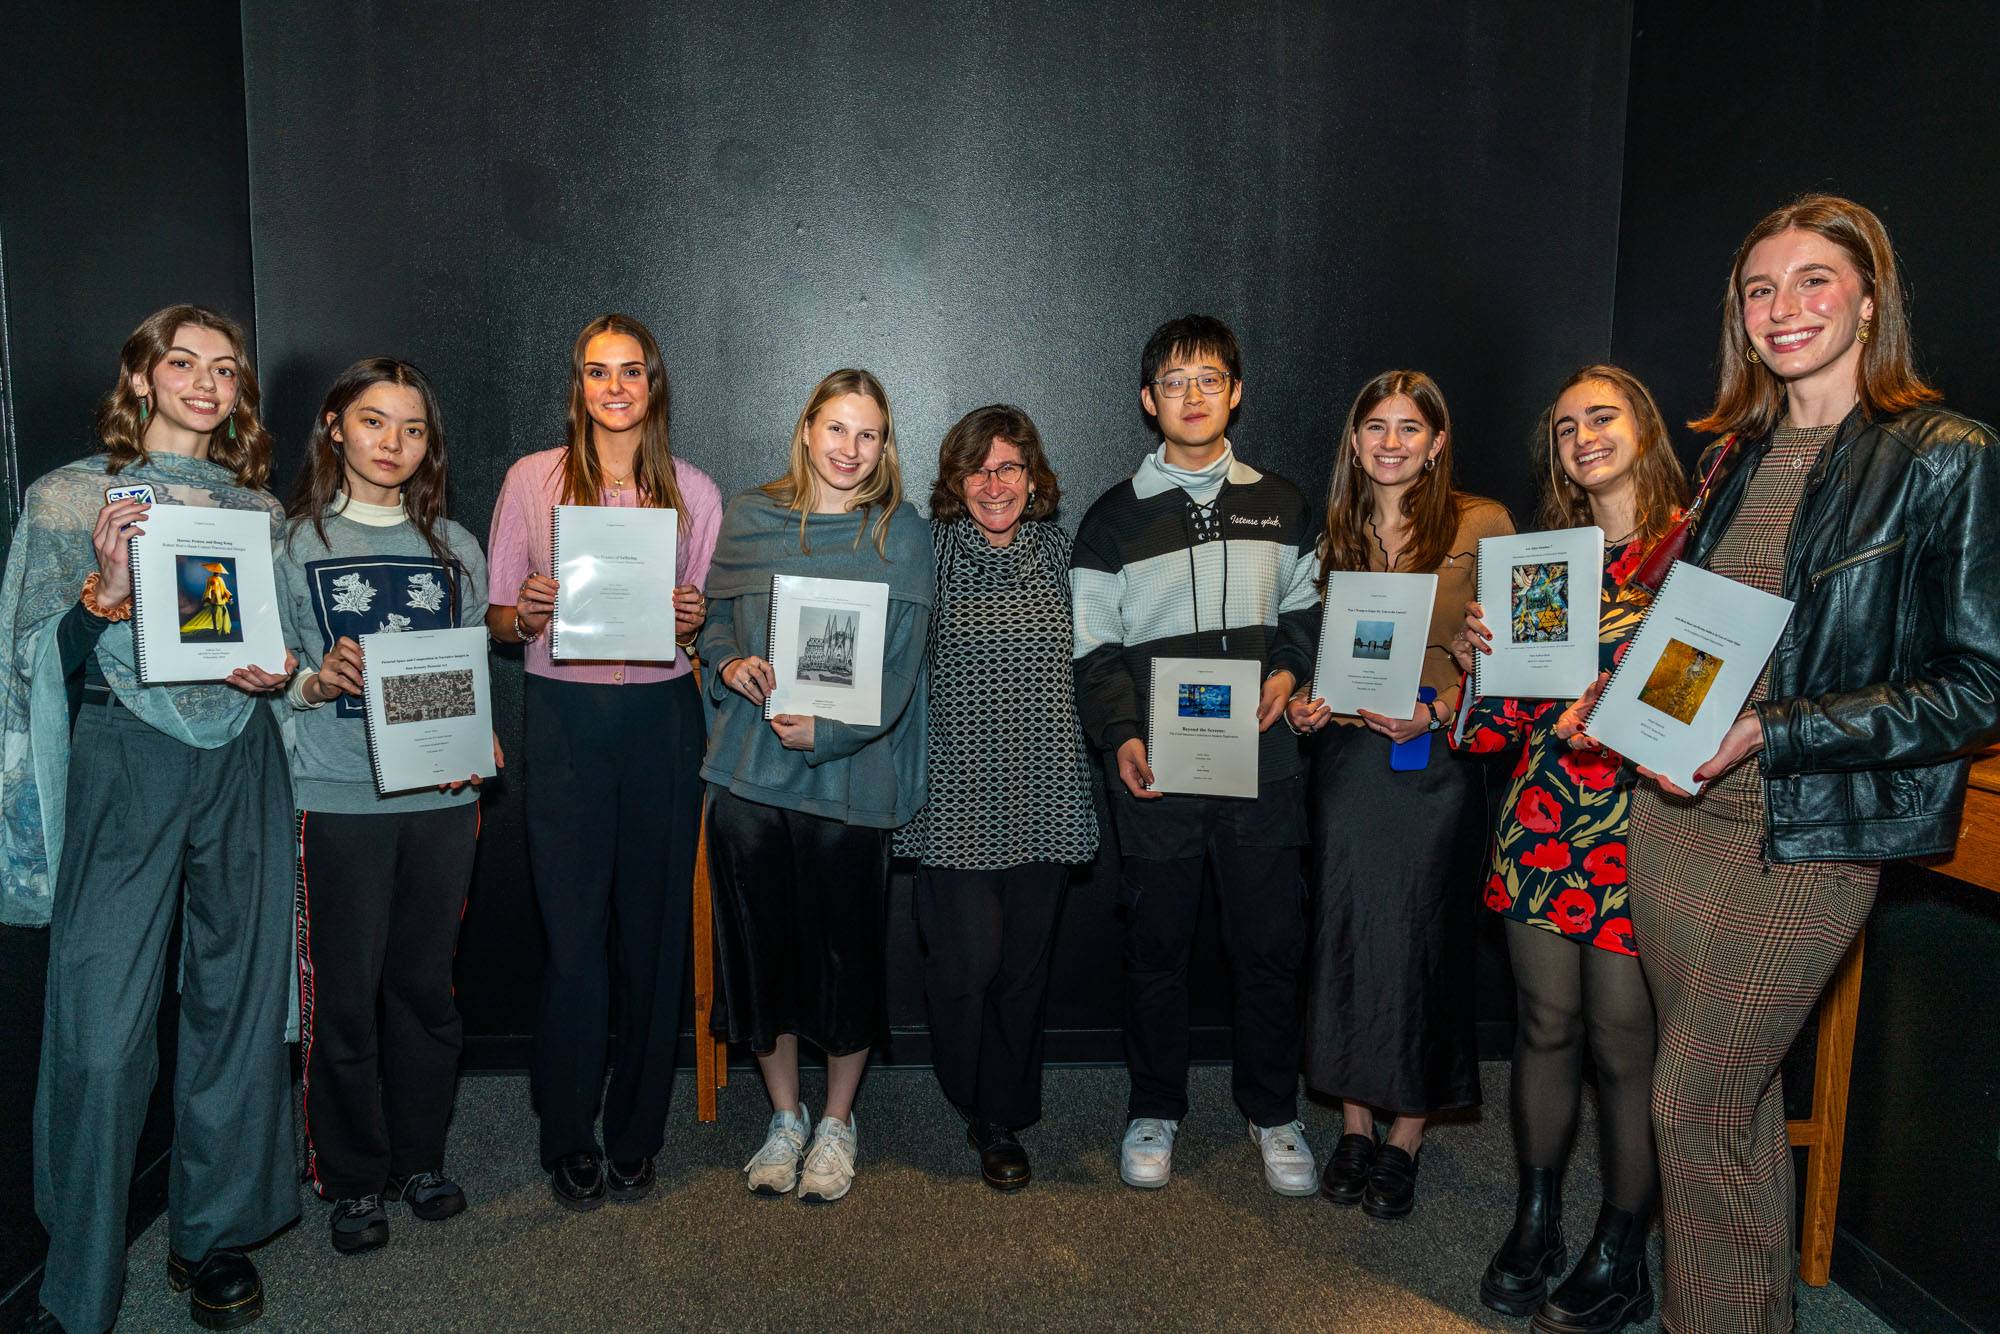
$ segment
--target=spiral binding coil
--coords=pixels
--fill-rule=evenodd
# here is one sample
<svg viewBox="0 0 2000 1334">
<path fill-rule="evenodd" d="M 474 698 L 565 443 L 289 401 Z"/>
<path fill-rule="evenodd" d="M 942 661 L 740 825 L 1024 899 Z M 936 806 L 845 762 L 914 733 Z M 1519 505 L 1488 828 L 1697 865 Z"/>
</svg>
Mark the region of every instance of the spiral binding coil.
<svg viewBox="0 0 2000 1334">
<path fill-rule="evenodd" d="M 152 684 L 147 670 L 146 638 L 142 620 L 145 604 L 141 594 L 141 568 L 138 549 L 139 539 L 136 535 L 127 539 L 128 551 L 128 564 L 132 585 L 132 602 L 133 610 L 132 623 L 135 663 L 140 681 L 146 684 Z"/>
<path fill-rule="evenodd" d="M 562 564 L 560 553 L 560 518 L 561 506 L 554 506 L 551 513 L 551 568 L 558 578 L 558 591 L 552 607 L 548 631 L 550 657 L 553 661 L 559 658 L 559 633 L 561 621 L 560 607 L 563 586 L 560 575 Z"/>
<path fill-rule="evenodd" d="M 776 656 L 780 615 L 779 592 L 783 577 L 773 575 L 772 583 L 766 655 L 772 664 L 775 686 Z M 767 721 L 775 716 L 775 687 L 764 701 L 763 716 Z"/>
<path fill-rule="evenodd" d="M 380 756 L 376 728 L 376 712 L 372 705 L 374 694 L 374 682 L 367 655 L 364 647 L 362 658 L 363 693 L 362 698 L 362 711 L 369 759 L 378 793 L 387 794 Z"/>
<path fill-rule="evenodd" d="M 1145 738 L 1147 763 L 1151 764 L 1159 752 L 1155 742 L 1156 707 L 1158 699 L 1158 678 L 1160 671 L 1160 659 L 1154 658 L 1150 664 L 1151 678 L 1147 699 L 1146 734 Z"/>
<path fill-rule="evenodd" d="M 1628 642 L 1632 644 L 1637 643 L 1653 613 L 1664 600 L 1668 589 L 1686 562 L 1676 560 L 1670 568 L 1647 610 L 1633 630 Z M 1611 694 L 1620 676 L 1630 664 L 1634 655 L 1628 649 L 1618 661 L 1585 722 L 1582 731 L 1592 733 L 1596 715 L 1603 707 L 1605 701 Z"/>
</svg>

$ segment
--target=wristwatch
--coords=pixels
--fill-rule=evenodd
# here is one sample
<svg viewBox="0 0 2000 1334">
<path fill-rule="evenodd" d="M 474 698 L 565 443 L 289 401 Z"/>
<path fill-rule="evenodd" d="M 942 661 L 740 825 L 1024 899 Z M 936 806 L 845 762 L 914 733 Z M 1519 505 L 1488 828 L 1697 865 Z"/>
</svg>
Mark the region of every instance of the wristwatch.
<svg viewBox="0 0 2000 1334">
<path fill-rule="evenodd" d="M 1425 701 L 1425 706 L 1430 715 L 1430 721 L 1426 730 L 1433 732 L 1444 729 L 1447 725 L 1446 720 L 1440 716 L 1435 699 Z"/>
</svg>

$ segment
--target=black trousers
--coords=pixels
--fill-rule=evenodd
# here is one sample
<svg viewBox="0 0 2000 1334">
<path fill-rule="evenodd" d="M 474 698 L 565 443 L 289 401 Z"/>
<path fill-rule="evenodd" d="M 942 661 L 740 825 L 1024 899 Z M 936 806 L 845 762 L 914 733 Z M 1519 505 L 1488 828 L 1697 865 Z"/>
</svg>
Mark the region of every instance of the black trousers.
<svg viewBox="0 0 2000 1334">
<path fill-rule="evenodd" d="M 446 1133 L 454 1098 L 464 1030 L 454 999 L 452 965 L 476 849 L 480 815 L 477 801 L 443 809 L 375 814 L 300 812 L 299 939 L 302 984 L 301 1027 L 307 1167 L 313 1187 L 329 1200 L 381 1193 L 388 1177 L 442 1169 Z"/>
<path fill-rule="evenodd" d="M 541 1122 L 540 1155 L 546 1168 L 566 1154 L 592 1152 L 623 1161 L 653 1156 L 662 1146 L 682 1020 L 689 997 L 687 973 L 694 859 L 698 838 L 705 729 L 692 676 L 631 687 L 576 683 L 529 674 L 524 688 L 526 821 L 531 868 L 548 943 L 533 1046 L 532 1087 Z M 614 1051 L 608 1033 L 615 978 L 618 1035 Z M 596 1135 L 600 1102 L 603 1112 L 603 1142 Z"/>
<path fill-rule="evenodd" d="M 750 801 L 718 786 L 710 789 L 708 850 L 717 948 L 718 994 L 711 1025 L 715 1035 L 747 1043 L 759 1055 L 772 1052 L 778 1037 L 792 1033 L 817 1045 L 829 1056 L 847 1055 L 881 1045 L 888 1035 L 884 958 L 889 832 Z"/>
<path fill-rule="evenodd" d="M 1213 871 L 1232 989 L 1233 1092 L 1240 1109 L 1258 1126 L 1283 1126 L 1296 1118 L 1301 1042 L 1300 989 L 1306 930 L 1299 842 L 1303 822 L 1296 780 L 1270 784 L 1255 801 L 1166 797 L 1159 800 L 1180 823 L 1178 852 L 1191 841 L 1199 850 L 1192 855 L 1150 859 L 1128 834 L 1136 821 L 1121 820 L 1126 981 L 1125 1051 L 1132 1084 L 1127 1116 L 1181 1120 L 1186 1114 L 1190 1010 L 1187 975 L 1207 868 Z M 1112 793 L 1113 806 L 1140 804 L 1121 789 Z"/>
<path fill-rule="evenodd" d="M 1040 1119 L 1044 1022 L 1054 935 L 1069 869 L 1056 863 L 1032 862 L 997 870 L 962 870 L 921 865 L 915 887 L 914 912 L 924 955 L 924 975 L 936 1073 L 947 1098 L 980 1119 L 1013 1129 Z"/>
</svg>

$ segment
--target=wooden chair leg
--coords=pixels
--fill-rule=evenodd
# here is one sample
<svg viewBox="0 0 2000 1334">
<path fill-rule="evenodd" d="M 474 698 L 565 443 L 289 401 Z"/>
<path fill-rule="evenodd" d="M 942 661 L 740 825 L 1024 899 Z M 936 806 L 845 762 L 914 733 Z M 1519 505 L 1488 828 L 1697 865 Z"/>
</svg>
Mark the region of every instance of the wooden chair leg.
<svg viewBox="0 0 2000 1334">
<path fill-rule="evenodd" d="M 1808 1286 L 1821 1287 L 1828 1282 L 1840 1183 L 1847 1107 L 1863 965 L 1865 935 L 1858 936 L 1836 972 L 1819 1009 L 1811 1119 L 1789 1123 L 1791 1143 L 1808 1147 L 1800 1247 L 1800 1277 Z"/>
<path fill-rule="evenodd" d="M 722 1044 L 711 1038 L 710 1021 L 715 993 L 712 902 L 706 853 L 706 821 L 704 812 L 698 843 L 693 885 L 692 936 L 694 1017 L 694 1039 L 697 1067 L 697 1117 L 703 1123 L 716 1122 L 719 1114 L 717 1090 L 726 1080 L 726 1052 Z"/>
</svg>

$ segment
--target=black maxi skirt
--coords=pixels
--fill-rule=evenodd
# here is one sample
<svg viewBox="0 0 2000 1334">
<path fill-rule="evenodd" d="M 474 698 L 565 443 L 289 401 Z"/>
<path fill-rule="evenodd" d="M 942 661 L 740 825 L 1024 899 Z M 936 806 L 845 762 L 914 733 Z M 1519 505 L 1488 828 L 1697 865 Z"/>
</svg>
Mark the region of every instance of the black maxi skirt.
<svg viewBox="0 0 2000 1334">
<path fill-rule="evenodd" d="M 1308 886 L 1313 898 L 1305 1040 L 1308 1083 L 1318 1091 L 1394 1113 L 1420 1114 L 1479 1104 L 1474 997 L 1475 933 L 1485 808 L 1481 768 L 1449 750 L 1443 733 L 1433 733 L 1431 761 L 1421 770 L 1391 771 L 1389 739 L 1363 726 L 1330 726 L 1310 743 Z"/>
</svg>

